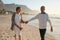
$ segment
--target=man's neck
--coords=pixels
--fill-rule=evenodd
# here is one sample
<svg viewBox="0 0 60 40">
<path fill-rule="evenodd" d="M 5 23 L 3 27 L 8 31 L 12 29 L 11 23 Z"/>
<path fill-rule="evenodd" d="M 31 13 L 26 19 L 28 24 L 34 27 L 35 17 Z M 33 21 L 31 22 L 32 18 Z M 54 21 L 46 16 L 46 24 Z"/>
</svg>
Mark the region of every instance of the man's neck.
<svg viewBox="0 0 60 40">
<path fill-rule="evenodd" d="M 45 14 L 45 12 L 41 12 L 41 14 Z"/>
</svg>

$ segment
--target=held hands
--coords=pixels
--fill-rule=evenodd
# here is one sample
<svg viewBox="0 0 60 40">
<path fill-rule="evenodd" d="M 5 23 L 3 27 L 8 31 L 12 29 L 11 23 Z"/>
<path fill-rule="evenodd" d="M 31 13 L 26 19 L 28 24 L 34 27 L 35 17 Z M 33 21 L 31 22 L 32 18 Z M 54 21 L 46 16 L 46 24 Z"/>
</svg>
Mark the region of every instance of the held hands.
<svg viewBox="0 0 60 40">
<path fill-rule="evenodd" d="M 25 21 L 21 20 L 21 23 L 23 23 L 27 24 L 28 22 L 29 21 Z"/>
<path fill-rule="evenodd" d="M 22 22 L 26 24 L 29 22 L 27 21 Z"/>
<path fill-rule="evenodd" d="M 29 23 L 27 22 L 29 21 L 25 21 L 25 24 Z"/>
</svg>

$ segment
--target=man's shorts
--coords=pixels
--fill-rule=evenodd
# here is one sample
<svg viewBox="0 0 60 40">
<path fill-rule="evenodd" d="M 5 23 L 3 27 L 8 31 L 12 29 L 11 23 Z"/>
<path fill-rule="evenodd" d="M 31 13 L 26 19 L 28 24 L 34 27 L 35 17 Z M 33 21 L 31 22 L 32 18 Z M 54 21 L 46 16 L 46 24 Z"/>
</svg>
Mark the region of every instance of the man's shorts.
<svg viewBox="0 0 60 40">
<path fill-rule="evenodd" d="M 14 30 L 13 30 L 15 34 L 20 35 L 21 35 L 20 29 L 18 27 L 14 26 Z"/>
</svg>

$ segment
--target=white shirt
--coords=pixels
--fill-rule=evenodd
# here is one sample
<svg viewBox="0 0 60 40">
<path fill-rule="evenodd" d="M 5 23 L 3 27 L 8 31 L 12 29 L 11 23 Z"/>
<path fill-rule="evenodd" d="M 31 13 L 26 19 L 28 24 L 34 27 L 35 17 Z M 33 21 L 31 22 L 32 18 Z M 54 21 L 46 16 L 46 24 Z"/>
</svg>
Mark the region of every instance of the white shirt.
<svg viewBox="0 0 60 40">
<path fill-rule="evenodd" d="M 39 29 L 46 29 L 47 21 L 50 23 L 50 27 L 51 25 L 51 24 L 48 14 L 44 13 L 46 14 L 42 14 L 40 13 L 34 17 L 30 20 L 29 21 L 36 19 L 40 20 L 39 21 Z"/>
<path fill-rule="evenodd" d="M 20 18 L 21 19 L 20 15 L 16 13 L 15 18 L 15 22 L 19 27 L 20 25 L 20 20 L 21 22 Z"/>
</svg>

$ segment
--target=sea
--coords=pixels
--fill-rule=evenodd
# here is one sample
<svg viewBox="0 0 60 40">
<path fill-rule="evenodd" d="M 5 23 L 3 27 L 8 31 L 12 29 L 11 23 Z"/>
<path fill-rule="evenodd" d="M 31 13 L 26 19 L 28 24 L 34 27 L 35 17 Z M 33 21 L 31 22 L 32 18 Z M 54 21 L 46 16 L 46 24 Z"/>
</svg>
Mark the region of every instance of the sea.
<svg viewBox="0 0 60 40">
<path fill-rule="evenodd" d="M 56 16 L 52 15 L 54 16 L 49 16 L 53 27 L 53 32 L 50 31 L 50 26 L 48 22 L 47 23 L 47 29 L 46 33 L 47 33 L 55 37 L 56 40 L 60 40 L 60 16 Z M 32 20 L 32 21 L 27 24 L 30 25 L 31 25 L 35 27 L 39 27 L 39 22 L 36 18 L 36 20 Z M 36 15 L 29 15 L 27 16 L 23 16 L 23 20 L 24 18 L 26 22 L 27 19 L 27 21 L 34 17 Z"/>
</svg>

